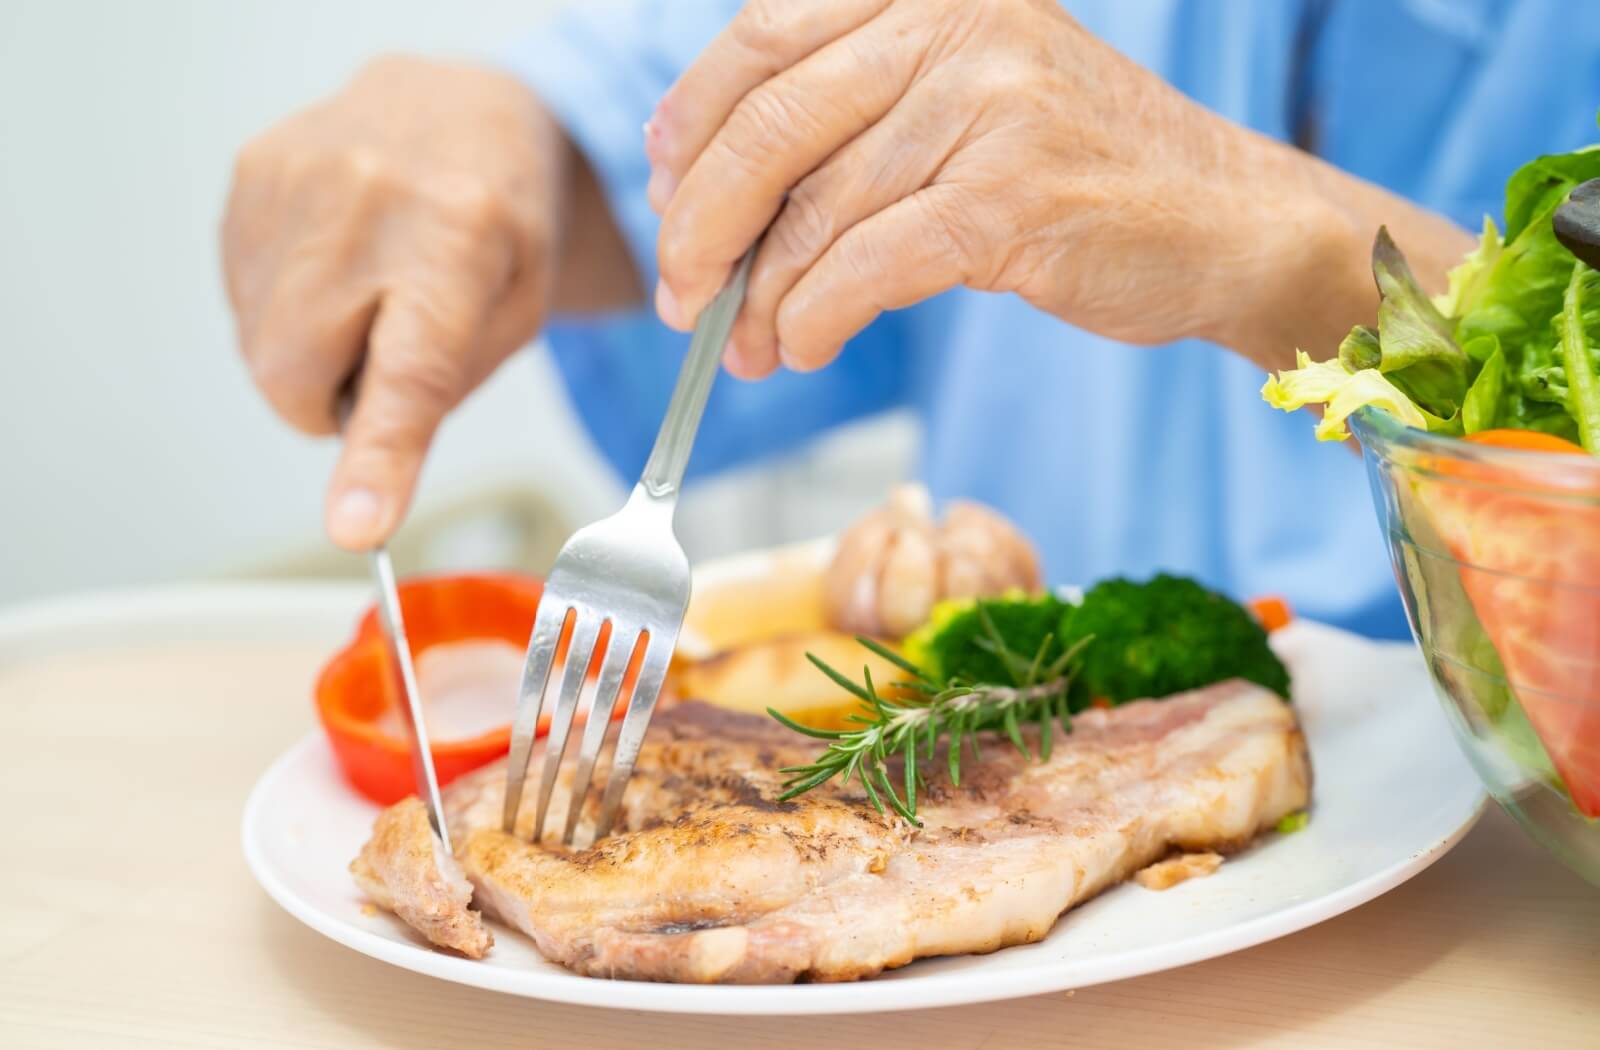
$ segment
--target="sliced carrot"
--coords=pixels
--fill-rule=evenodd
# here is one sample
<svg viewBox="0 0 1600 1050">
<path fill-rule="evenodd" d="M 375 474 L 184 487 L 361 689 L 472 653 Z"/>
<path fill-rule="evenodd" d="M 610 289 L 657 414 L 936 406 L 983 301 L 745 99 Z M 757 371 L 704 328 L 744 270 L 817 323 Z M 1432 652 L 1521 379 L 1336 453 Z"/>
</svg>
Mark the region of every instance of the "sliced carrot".
<svg viewBox="0 0 1600 1050">
<path fill-rule="evenodd" d="M 1280 596 L 1268 595 L 1250 600 L 1246 605 L 1264 629 L 1269 634 L 1289 624 L 1293 618 L 1292 610 L 1286 599 Z"/>
<path fill-rule="evenodd" d="M 1543 452 L 1569 454 L 1587 454 L 1581 446 L 1558 436 L 1538 431 L 1518 429 L 1494 429 L 1477 432 L 1464 438 L 1469 442 L 1490 446 Z"/>
</svg>

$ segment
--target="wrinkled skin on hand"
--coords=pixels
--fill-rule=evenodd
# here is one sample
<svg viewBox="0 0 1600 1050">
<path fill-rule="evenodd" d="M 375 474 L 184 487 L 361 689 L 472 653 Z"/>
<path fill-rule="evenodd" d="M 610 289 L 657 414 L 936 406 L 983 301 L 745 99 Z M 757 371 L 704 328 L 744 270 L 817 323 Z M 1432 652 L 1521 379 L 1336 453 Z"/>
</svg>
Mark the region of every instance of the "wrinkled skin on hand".
<svg viewBox="0 0 1600 1050">
<path fill-rule="evenodd" d="M 358 400 L 345 429 L 344 451 L 329 489 L 328 528 L 334 540 L 352 548 L 370 545 L 387 535 L 404 510 L 427 446 L 444 414 L 536 332 L 550 297 L 571 157 L 563 136 L 522 83 L 497 72 L 412 59 L 386 59 L 370 65 L 342 93 L 285 121 L 248 144 L 238 158 L 223 227 L 222 248 L 227 289 L 236 314 L 242 350 L 256 382 L 281 416 L 305 432 L 331 433 L 339 390 L 359 365 L 362 371 Z"/>
<path fill-rule="evenodd" d="M 1238 348 L 1249 341 L 1234 331 L 1255 305 L 1282 295 L 1290 259 L 1317 254 L 1304 240 L 1341 225 L 1310 192 L 1295 152 L 1215 116 L 1089 34 L 1051 0 L 830 0 L 822 3 L 752 0 L 665 96 L 645 132 L 652 165 L 651 202 L 663 216 L 657 308 L 666 324 L 685 329 L 723 283 L 733 264 L 770 223 L 726 359 L 731 371 L 753 379 L 783 364 L 802 370 L 821 367 L 881 311 L 907 306 L 955 286 L 1015 294 L 1060 318 L 1108 337 L 1144 345 L 1199 335 Z"/>
</svg>

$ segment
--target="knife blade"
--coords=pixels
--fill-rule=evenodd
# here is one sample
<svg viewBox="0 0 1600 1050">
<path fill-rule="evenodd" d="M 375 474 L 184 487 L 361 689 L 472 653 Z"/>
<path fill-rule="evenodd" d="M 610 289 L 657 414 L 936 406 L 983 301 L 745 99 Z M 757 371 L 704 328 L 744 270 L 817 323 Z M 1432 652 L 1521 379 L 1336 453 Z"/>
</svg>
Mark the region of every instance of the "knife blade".
<svg viewBox="0 0 1600 1050">
<path fill-rule="evenodd" d="M 377 605 L 392 669 L 400 680 L 405 701 L 402 721 L 406 724 L 410 740 L 413 772 L 417 793 L 425 805 L 429 820 L 447 854 L 453 854 L 442 806 L 442 798 L 433 761 L 420 689 L 406 632 L 395 572 L 386 544 L 380 544 L 368 551 L 369 570 L 377 596 Z M 356 402 L 361 374 L 359 364 L 342 386 L 335 405 L 335 414 L 342 435 Z"/>
</svg>

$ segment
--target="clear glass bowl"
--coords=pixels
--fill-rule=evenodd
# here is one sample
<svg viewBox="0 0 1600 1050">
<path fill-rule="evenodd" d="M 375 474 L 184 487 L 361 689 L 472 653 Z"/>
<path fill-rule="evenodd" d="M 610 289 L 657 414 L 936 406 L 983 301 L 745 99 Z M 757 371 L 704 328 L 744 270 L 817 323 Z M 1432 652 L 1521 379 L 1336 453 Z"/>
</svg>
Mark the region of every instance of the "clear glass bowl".
<svg viewBox="0 0 1600 1050">
<path fill-rule="evenodd" d="M 1411 625 L 1457 738 L 1491 794 L 1539 842 L 1590 881 L 1600 886 L 1600 459 L 1478 445 L 1409 428 L 1384 411 L 1368 408 L 1355 415 L 1352 427 L 1363 448 L 1375 505 Z"/>
</svg>

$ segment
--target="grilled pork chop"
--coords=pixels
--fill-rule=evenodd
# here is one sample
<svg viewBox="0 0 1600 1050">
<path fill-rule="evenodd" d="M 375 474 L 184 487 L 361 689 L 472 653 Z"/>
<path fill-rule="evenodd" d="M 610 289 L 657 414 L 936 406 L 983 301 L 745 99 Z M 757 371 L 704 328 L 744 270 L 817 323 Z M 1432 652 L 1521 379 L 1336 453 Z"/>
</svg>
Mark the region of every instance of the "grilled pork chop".
<svg viewBox="0 0 1600 1050">
<path fill-rule="evenodd" d="M 494 942 L 480 915 L 469 908 L 474 891 L 454 858 L 447 855 L 429 823 L 424 804 L 413 795 L 388 808 L 377 818 L 371 838 L 349 868 L 356 882 L 373 901 L 396 914 L 435 944 L 453 949 L 473 958 L 483 958 Z"/>
<path fill-rule="evenodd" d="M 446 792 L 447 818 L 480 907 L 531 936 L 545 957 L 591 976 L 691 982 L 773 982 L 860 979 L 924 956 L 986 951 L 1041 939 L 1063 912 L 1175 850 L 1235 851 L 1308 801 L 1311 769 L 1292 709 L 1260 687 L 1233 681 L 1185 695 L 1079 714 L 1046 763 L 1028 760 L 1002 739 L 985 744 L 982 763 L 967 761 L 959 788 L 937 775 L 919 799 L 920 830 L 875 811 L 855 787 L 826 786 L 789 803 L 775 803 L 782 767 L 811 760 L 817 745 L 765 719 L 689 702 L 660 712 L 640 756 L 619 832 L 584 851 L 533 844 L 498 830 L 504 768 L 497 763 L 460 780 Z M 531 800 L 518 819 L 523 836 L 531 823 Z M 562 815 L 566 799 L 557 794 L 551 818 Z"/>
</svg>

